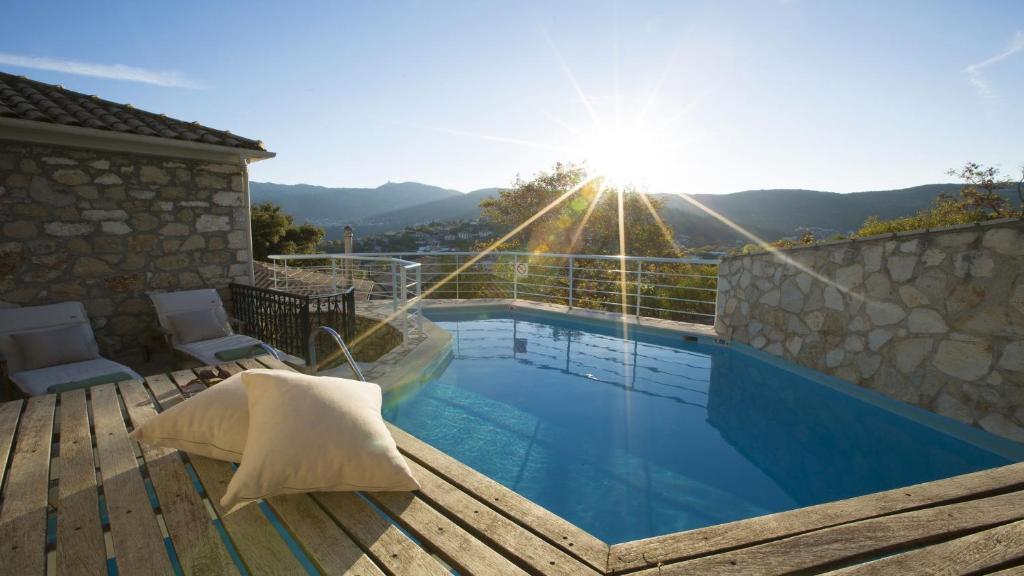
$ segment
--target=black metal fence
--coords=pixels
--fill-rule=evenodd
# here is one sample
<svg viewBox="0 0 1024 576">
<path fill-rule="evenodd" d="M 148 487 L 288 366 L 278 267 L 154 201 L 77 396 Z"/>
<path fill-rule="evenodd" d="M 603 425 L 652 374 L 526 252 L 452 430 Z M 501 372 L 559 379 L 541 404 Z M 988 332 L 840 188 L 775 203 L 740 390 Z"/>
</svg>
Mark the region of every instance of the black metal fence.
<svg viewBox="0 0 1024 576">
<path fill-rule="evenodd" d="M 232 283 L 230 289 L 233 316 L 243 323 L 242 332 L 289 354 L 302 358 L 308 362 L 308 339 L 312 330 L 319 326 L 329 326 L 338 331 L 347 342 L 355 336 L 355 295 L 353 287 L 336 294 L 313 296 L 296 294 L 270 289 Z"/>
</svg>

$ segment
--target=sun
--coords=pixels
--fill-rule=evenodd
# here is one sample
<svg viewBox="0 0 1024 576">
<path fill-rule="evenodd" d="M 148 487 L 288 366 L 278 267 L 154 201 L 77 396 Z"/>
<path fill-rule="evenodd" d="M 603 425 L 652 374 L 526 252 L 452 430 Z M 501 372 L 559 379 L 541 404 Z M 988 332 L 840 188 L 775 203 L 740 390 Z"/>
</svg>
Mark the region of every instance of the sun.
<svg viewBox="0 0 1024 576">
<path fill-rule="evenodd" d="M 656 130 L 643 126 L 628 126 L 606 127 L 597 126 L 583 138 L 580 155 L 584 160 L 589 172 L 598 177 L 608 186 L 644 189 L 651 181 L 658 181 L 670 160 L 668 152 L 672 147 Z"/>
</svg>

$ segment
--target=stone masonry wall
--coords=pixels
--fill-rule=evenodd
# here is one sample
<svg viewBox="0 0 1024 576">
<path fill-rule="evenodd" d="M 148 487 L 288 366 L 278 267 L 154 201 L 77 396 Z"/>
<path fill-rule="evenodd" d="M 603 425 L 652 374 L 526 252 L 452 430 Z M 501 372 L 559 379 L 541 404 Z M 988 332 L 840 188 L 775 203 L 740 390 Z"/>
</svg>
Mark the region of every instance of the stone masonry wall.
<svg viewBox="0 0 1024 576">
<path fill-rule="evenodd" d="M 154 339 L 155 318 L 146 292 L 212 287 L 222 289 L 231 281 L 249 283 L 251 271 L 248 198 L 246 192 L 247 169 L 243 164 L 214 164 L 201 161 L 57 147 L 0 141 L 0 304 L 30 305 L 75 300 L 84 302 L 102 346 L 107 354 L 127 351 Z"/>
<path fill-rule="evenodd" d="M 1012 220 L 929 231 L 830 243 L 784 251 L 792 264 L 768 253 L 727 258 L 720 267 L 716 331 L 723 336 L 984 429 L 1024 443 L 1024 222 Z"/>
</svg>

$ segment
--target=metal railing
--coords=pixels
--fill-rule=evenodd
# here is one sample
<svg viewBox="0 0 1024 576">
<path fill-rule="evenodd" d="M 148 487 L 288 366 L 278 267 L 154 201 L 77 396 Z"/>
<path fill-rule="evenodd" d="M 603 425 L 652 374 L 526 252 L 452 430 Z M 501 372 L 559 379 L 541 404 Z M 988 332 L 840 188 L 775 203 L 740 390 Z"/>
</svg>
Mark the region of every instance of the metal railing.
<svg viewBox="0 0 1024 576">
<path fill-rule="evenodd" d="M 232 315 L 242 321 L 245 333 L 289 354 L 303 359 L 307 364 L 310 360 L 307 339 L 314 327 L 324 325 L 335 327 L 348 339 L 355 337 L 355 307 L 354 290 L 350 289 L 335 293 L 322 295 L 302 294 L 232 283 L 230 287 Z"/>
<path fill-rule="evenodd" d="M 308 344 L 309 354 L 309 360 L 307 366 L 311 374 L 316 375 L 319 371 L 317 341 L 317 336 L 322 332 L 326 333 L 340 350 L 353 373 L 360 380 L 365 382 L 366 379 L 348 347 L 345 343 L 343 338 L 332 328 L 328 326 L 319 326 L 310 333 Z"/>
<path fill-rule="evenodd" d="M 336 280 L 355 284 L 358 294 L 363 281 L 363 297 L 371 300 L 391 298 L 396 308 L 407 298 L 403 287 L 415 285 L 414 289 L 418 315 L 419 298 L 444 299 L 510 298 L 566 305 L 571 308 L 601 309 L 643 317 L 651 317 L 709 324 L 714 324 L 717 293 L 717 260 L 694 258 L 670 258 L 573 254 L 538 254 L 523 252 L 405 252 L 339 255 L 271 256 L 288 267 L 293 277 L 299 269 L 319 272 L 321 282 L 331 285 Z M 395 269 L 415 265 L 416 282 L 408 282 L 411 271 L 403 275 Z"/>
<path fill-rule="evenodd" d="M 332 293 L 351 288 L 357 301 L 382 300 L 391 300 L 392 318 L 401 328 L 404 342 L 409 342 L 410 330 L 422 331 L 422 267 L 420 263 L 388 255 L 360 254 L 304 254 L 300 255 L 268 255 L 273 265 L 270 281 L 275 288 L 282 291 L 313 294 Z"/>
</svg>

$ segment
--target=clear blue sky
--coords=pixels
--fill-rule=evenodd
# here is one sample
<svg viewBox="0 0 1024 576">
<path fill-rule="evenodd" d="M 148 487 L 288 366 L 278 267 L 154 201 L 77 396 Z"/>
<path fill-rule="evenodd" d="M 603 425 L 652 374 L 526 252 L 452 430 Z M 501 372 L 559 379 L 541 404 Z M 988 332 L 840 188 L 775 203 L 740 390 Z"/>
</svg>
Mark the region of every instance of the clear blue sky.
<svg viewBox="0 0 1024 576">
<path fill-rule="evenodd" d="M 913 1 L 583 2 L 18 2 L 7 0 L 0 23 L 0 69 L 263 140 L 279 157 L 252 167 L 253 180 L 344 186 L 375 186 L 387 181 L 413 180 L 464 190 L 508 184 L 518 172 L 527 176 L 560 160 L 625 163 L 615 167 L 655 192 L 726 192 L 752 188 L 797 187 L 847 191 L 894 188 L 950 179 L 943 172 L 970 159 L 1017 172 L 1024 155 L 1024 1 Z"/>
</svg>

